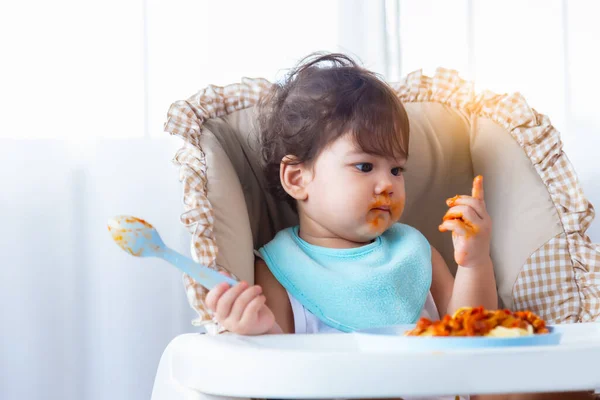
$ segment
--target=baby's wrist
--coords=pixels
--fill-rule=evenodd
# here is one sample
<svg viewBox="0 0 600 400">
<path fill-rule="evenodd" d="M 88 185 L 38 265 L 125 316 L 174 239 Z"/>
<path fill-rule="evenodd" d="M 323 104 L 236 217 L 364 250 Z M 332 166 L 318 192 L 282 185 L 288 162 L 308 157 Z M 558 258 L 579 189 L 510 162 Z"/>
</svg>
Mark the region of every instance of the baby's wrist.
<svg viewBox="0 0 600 400">
<path fill-rule="evenodd" d="M 481 268 L 485 266 L 486 265 L 492 265 L 491 256 L 490 258 L 489 254 L 478 259 L 475 259 L 467 263 L 461 264 L 459 264 L 459 267 L 468 268 L 468 269 L 477 268 Z"/>
</svg>

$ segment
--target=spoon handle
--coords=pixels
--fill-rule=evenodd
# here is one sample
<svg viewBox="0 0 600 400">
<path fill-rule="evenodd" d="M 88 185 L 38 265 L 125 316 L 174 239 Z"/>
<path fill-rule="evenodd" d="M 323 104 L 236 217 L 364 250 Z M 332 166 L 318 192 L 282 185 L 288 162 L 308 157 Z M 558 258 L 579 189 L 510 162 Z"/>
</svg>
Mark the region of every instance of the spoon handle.
<svg viewBox="0 0 600 400">
<path fill-rule="evenodd" d="M 223 282 L 226 282 L 232 286 L 238 283 L 237 281 L 220 273 L 215 270 L 195 262 L 191 259 L 165 246 L 164 251 L 158 253 L 157 255 L 178 268 L 178 269 L 192 277 L 195 281 L 210 290 L 215 286 Z"/>
</svg>

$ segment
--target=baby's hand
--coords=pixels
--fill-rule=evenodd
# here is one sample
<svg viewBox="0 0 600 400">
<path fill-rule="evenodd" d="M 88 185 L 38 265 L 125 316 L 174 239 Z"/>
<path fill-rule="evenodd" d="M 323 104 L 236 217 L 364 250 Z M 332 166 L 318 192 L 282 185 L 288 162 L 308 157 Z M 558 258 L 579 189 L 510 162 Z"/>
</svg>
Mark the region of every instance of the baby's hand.
<svg viewBox="0 0 600 400">
<path fill-rule="evenodd" d="M 473 182 L 472 196 L 457 196 L 447 200 L 447 205 L 451 207 L 443 218 L 443 222 L 439 227 L 440 232 L 453 231 L 453 239 L 455 260 L 458 265 L 465 267 L 474 267 L 490 258 L 490 240 L 492 223 L 491 218 L 487 212 L 484 199 L 483 180 L 482 176 L 477 176 Z"/>
<path fill-rule="evenodd" d="M 262 288 L 257 285 L 249 287 L 247 283 L 242 281 L 231 288 L 228 283 L 221 283 L 210 290 L 206 297 L 206 304 L 215 314 L 216 320 L 229 331 L 235 333 L 242 335 L 259 335 L 269 332 L 274 325 L 275 321 L 274 315 L 270 309 L 265 305 L 266 298 L 262 293 Z"/>
</svg>

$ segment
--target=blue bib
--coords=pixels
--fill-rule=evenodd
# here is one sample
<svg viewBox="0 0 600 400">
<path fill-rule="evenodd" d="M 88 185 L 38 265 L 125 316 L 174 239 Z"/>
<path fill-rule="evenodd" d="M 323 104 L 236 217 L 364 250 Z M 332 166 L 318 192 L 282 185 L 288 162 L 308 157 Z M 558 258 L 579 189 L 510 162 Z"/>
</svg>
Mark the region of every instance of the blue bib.
<svg viewBox="0 0 600 400">
<path fill-rule="evenodd" d="M 396 223 L 371 243 L 362 247 L 347 249 L 326 248 L 309 244 L 298 236 L 298 226 L 288 228 L 279 232 L 274 239 L 258 251 L 273 274 L 287 291 L 297 299 L 302 305 L 326 324 L 336 329 L 348 332 L 356 330 L 390 325 L 415 323 L 420 315 L 430 289 L 432 276 L 431 249 L 428 241 L 419 231 L 407 225 Z"/>
</svg>

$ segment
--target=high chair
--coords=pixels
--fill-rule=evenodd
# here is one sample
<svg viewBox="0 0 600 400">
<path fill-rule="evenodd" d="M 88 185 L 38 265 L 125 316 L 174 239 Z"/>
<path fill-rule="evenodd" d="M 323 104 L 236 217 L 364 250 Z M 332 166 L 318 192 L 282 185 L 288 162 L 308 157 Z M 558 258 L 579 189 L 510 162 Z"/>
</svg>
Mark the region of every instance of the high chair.
<svg viewBox="0 0 600 400">
<path fill-rule="evenodd" d="M 457 194 L 470 194 L 473 176 L 483 174 L 487 207 L 493 221 L 491 248 L 501 307 L 536 312 L 550 324 L 564 324 L 564 344 L 550 348 L 448 353 L 397 353 L 365 349 L 355 334 L 240 336 L 222 333 L 204 307 L 205 290 L 185 275 L 184 284 L 188 300 L 200 317 L 193 323 L 205 326 L 207 333 L 177 336 L 167 347 L 159 364 L 152 400 L 205 399 L 215 396 L 273 398 L 334 398 L 389 397 L 467 393 L 494 393 L 581 390 L 600 387 L 600 377 L 595 366 L 600 357 L 600 324 L 592 323 L 600 319 L 600 251 L 584 233 L 594 217 L 594 209 L 584 196 L 574 170 L 562 148 L 560 137 L 548 118 L 530 107 L 520 94 L 475 93 L 472 84 L 461 79 L 455 70 L 438 69 L 432 78 L 416 70 L 399 83 L 391 84 L 404 104 L 410 119 L 410 152 L 405 174 L 407 200 L 402 221 L 420 230 L 455 270 L 451 235 L 437 230 L 447 207 L 444 200 Z M 278 230 L 297 223 L 297 216 L 286 203 L 277 201 L 266 191 L 259 160 L 254 125 L 257 101 L 272 85 L 266 80 L 243 78 L 242 82 L 224 87 L 211 86 L 171 106 L 164 130 L 183 139 L 183 145 L 173 159 L 180 169 L 185 211 L 180 220 L 191 232 L 191 253 L 197 262 L 229 271 L 240 279 L 253 283 L 254 250 L 269 241 Z M 435 376 L 436 385 L 424 376 Z"/>
</svg>

